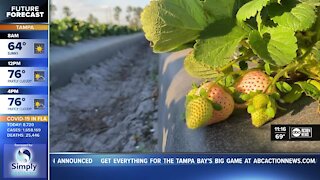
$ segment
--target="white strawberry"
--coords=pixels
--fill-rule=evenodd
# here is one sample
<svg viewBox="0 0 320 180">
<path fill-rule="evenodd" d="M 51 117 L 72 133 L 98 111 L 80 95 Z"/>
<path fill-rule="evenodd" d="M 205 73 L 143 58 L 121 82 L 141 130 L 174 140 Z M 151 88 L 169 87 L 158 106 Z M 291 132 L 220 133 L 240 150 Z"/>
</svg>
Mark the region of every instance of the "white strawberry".
<svg viewBox="0 0 320 180">
<path fill-rule="evenodd" d="M 199 96 L 201 89 L 203 89 L 207 92 L 208 96 L 208 99 L 212 101 L 215 104 L 217 104 L 221 106 L 221 109 L 219 110 L 214 109 L 213 112 L 213 117 L 208 121 L 208 125 L 209 125 L 220 122 L 227 119 L 232 113 L 234 109 L 235 104 L 233 99 L 231 95 L 227 92 L 220 86 L 217 84 L 213 82 L 210 82 L 205 84 L 200 87 L 197 93 Z"/>
<path fill-rule="evenodd" d="M 237 91 L 245 94 L 250 94 L 248 93 L 253 92 L 260 91 L 265 92 L 269 86 L 271 82 L 271 81 L 270 77 L 263 72 L 259 70 L 252 70 L 254 71 L 250 71 L 243 75 L 238 81 L 235 86 L 235 88 Z"/>
</svg>

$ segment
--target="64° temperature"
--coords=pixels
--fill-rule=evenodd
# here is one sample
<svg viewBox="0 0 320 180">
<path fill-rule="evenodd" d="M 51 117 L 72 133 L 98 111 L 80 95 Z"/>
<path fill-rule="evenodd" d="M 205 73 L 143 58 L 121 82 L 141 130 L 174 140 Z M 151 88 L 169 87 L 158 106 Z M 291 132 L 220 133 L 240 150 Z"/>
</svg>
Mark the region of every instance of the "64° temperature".
<svg viewBox="0 0 320 180">
<path fill-rule="evenodd" d="M 8 49 L 11 50 L 16 50 L 14 49 L 22 50 L 23 46 L 26 46 L 27 43 L 25 42 L 20 42 L 14 43 L 16 42 L 10 42 L 8 45 Z"/>
<path fill-rule="evenodd" d="M 25 101 L 25 98 L 8 98 L 9 102 L 10 100 L 9 106 L 15 105 L 16 106 L 21 106 L 22 102 Z"/>
</svg>

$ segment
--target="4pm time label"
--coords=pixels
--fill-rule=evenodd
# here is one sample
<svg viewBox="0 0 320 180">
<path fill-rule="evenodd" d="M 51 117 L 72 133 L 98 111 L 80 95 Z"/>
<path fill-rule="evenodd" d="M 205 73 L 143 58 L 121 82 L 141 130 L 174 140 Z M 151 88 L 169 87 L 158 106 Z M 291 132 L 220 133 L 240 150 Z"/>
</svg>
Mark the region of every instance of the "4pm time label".
<svg viewBox="0 0 320 180">
<path fill-rule="evenodd" d="M 48 108 L 47 95 L 0 95 L 0 102 L 2 102 L 2 104 L 0 107 L 0 114 L 25 115 L 23 114 L 43 115 L 48 113 Z"/>
<path fill-rule="evenodd" d="M 42 67 L 0 67 L 0 77 L 2 77 L 0 80 L 0 86 L 47 86 L 48 81 L 47 80 L 47 68 Z"/>
<path fill-rule="evenodd" d="M 0 49 L 1 49 L 0 53 L 0 57 L 3 58 L 22 58 L 20 57 L 27 58 L 46 58 L 48 53 L 47 50 L 47 40 L 43 39 L 16 39 L 18 40 L 10 39 L 0 39 Z"/>
</svg>

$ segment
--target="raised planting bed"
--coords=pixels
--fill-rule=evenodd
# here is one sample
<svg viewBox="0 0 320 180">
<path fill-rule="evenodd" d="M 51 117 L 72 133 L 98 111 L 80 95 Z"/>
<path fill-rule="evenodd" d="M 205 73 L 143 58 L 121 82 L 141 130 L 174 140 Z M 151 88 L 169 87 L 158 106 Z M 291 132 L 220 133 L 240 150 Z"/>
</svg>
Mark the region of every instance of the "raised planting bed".
<svg viewBox="0 0 320 180">
<path fill-rule="evenodd" d="M 75 44 L 71 44 L 63 47 L 53 46 L 50 50 L 50 78 L 51 88 L 56 89 L 54 88 L 60 87 L 67 84 L 72 76 L 76 73 L 82 72 L 91 66 L 100 62 L 105 59 L 114 55 L 121 50 L 125 49 L 131 46 L 133 46 L 138 42 L 145 41 L 142 33 L 137 33 L 132 35 L 114 36 L 94 39 L 90 40 L 86 40 Z"/>
</svg>

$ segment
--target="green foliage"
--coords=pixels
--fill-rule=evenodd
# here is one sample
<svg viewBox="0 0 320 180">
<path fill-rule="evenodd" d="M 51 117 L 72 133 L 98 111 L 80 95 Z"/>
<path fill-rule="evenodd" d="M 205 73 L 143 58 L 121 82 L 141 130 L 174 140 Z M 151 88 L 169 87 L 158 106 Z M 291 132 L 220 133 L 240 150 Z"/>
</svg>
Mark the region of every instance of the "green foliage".
<svg viewBox="0 0 320 180">
<path fill-rule="evenodd" d="M 204 11 L 201 7 L 200 1 L 187 1 L 189 2 L 178 0 L 163 0 L 159 1 L 151 1 L 149 6 L 145 8 L 141 16 L 141 20 L 143 29 L 146 34 L 147 39 L 152 42 L 152 46 L 155 52 L 164 52 L 173 50 L 196 39 L 200 36 L 201 31 L 206 27 L 206 18 L 204 14 Z"/>
<path fill-rule="evenodd" d="M 315 0 L 284 0 L 280 1 L 272 0 L 253 0 L 248 2 L 243 0 L 219 0 L 211 1 L 207 0 L 199 1 L 177 0 L 157 0 L 152 2 L 145 9 L 141 18 L 144 31 L 148 40 L 152 42 L 152 46 L 155 52 L 166 52 L 191 47 L 194 43 L 194 54 L 195 60 L 208 65 L 215 69 L 222 68 L 232 60 L 232 56 L 239 46 L 240 42 L 248 38 L 248 42 L 254 53 L 258 56 L 272 65 L 281 66 L 286 66 L 297 58 L 297 53 L 298 47 L 295 35 L 297 31 L 307 30 L 311 28 L 317 19 L 316 8 L 319 3 Z"/>
<path fill-rule="evenodd" d="M 298 48 L 296 42 L 298 41 L 294 35 L 294 31 L 288 28 L 280 27 L 275 28 L 270 28 L 267 33 L 261 35 L 258 31 L 252 31 L 249 38 L 249 42 L 254 52 L 262 59 L 263 59 L 269 63 L 274 65 L 283 66 L 288 64 L 293 61 L 296 56 L 296 52 Z"/>
<path fill-rule="evenodd" d="M 295 31 L 301 31 L 309 29 L 314 23 L 316 19 L 315 7 L 316 6 L 311 4 L 305 3 L 299 3 L 298 1 L 292 0 L 284 0 L 281 5 L 279 4 L 272 4 L 272 6 L 268 7 L 268 11 L 270 14 L 272 20 L 280 26 L 282 26 L 290 28 Z"/>
<path fill-rule="evenodd" d="M 230 21 L 230 24 L 225 24 L 225 21 L 222 21 L 214 25 L 214 28 L 209 32 L 215 34 L 221 34 L 218 36 L 214 36 L 210 38 L 198 40 L 194 47 L 195 51 L 195 59 L 206 64 L 211 66 L 216 69 L 223 66 L 227 64 L 232 60 L 231 56 L 233 55 L 237 48 L 239 43 L 243 38 L 247 36 L 247 32 L 241 27 L 233 24 Z"/>
<path fill-rule="evenodd" d="M 280 81 L 276 83 L 276 87 L 282 92 L 285 93 L 289 93 L 292 89 L 292 87 L 286 82 Z"/>
<path fill-rule="evenodd" d="M 302 96 L 303 92 L 303 91 L 299 85 L 295 84 L 293 84 L 292 87 L 292 89 L 288 94 L 284 95 L 283 99 L 285 103 L 292 103 L 296 101 Z"/>
<path fill-rule="evenodd" d="M 306 94 L 307 95 L 318 101 L 320 101 L 320 84 L 318 88 L 316 84 L 317 83 L 311 82 L 313 81 L 309 82 L 311 81 L 307 82 L 305 81 L 303 82 L 297 82 L 295 83 L 301 87 L 301 88 Z"/>
<path fill-rule="evenodd" d="M 259 11 L 260 13 L 262 9 L 268 4 L 269 4 L 271 0 L 255 0 L 247 3 L 239 9 L 239 10 L 236 16 L 238 21 L 244 21 L 252 17 L 256 16 Z"/>
<path fill-rule="evenodd" d="M 213 68 L 205 64 L 195 60 L 194 58 L 194 54 L 192 53 L 191 53 L 185 58 L 184 63 L 184 67 L 187 72 L 192 76 L 194 77 L 206 79 L 210 79 L 216 77 L 218 74 Z"/>
<path fill-rule="evenodd" d="M 83 21 L 72 18 L 63 18 L 65 19 L 58 20 L 54 20 L 50 25 L 50 36 L 51 44 L 63 46 L 66 45 L 70 43 L 74 43 L 82 40 L 87 39 L 104 36 L 113 35 L 129 34 L 132 33 L 137 32 L 137 30 L 131 29 L 125 26 L 112 25 L 102 24 L 96 23 L 92 24 L 88 22 Z"/>
</svg>

